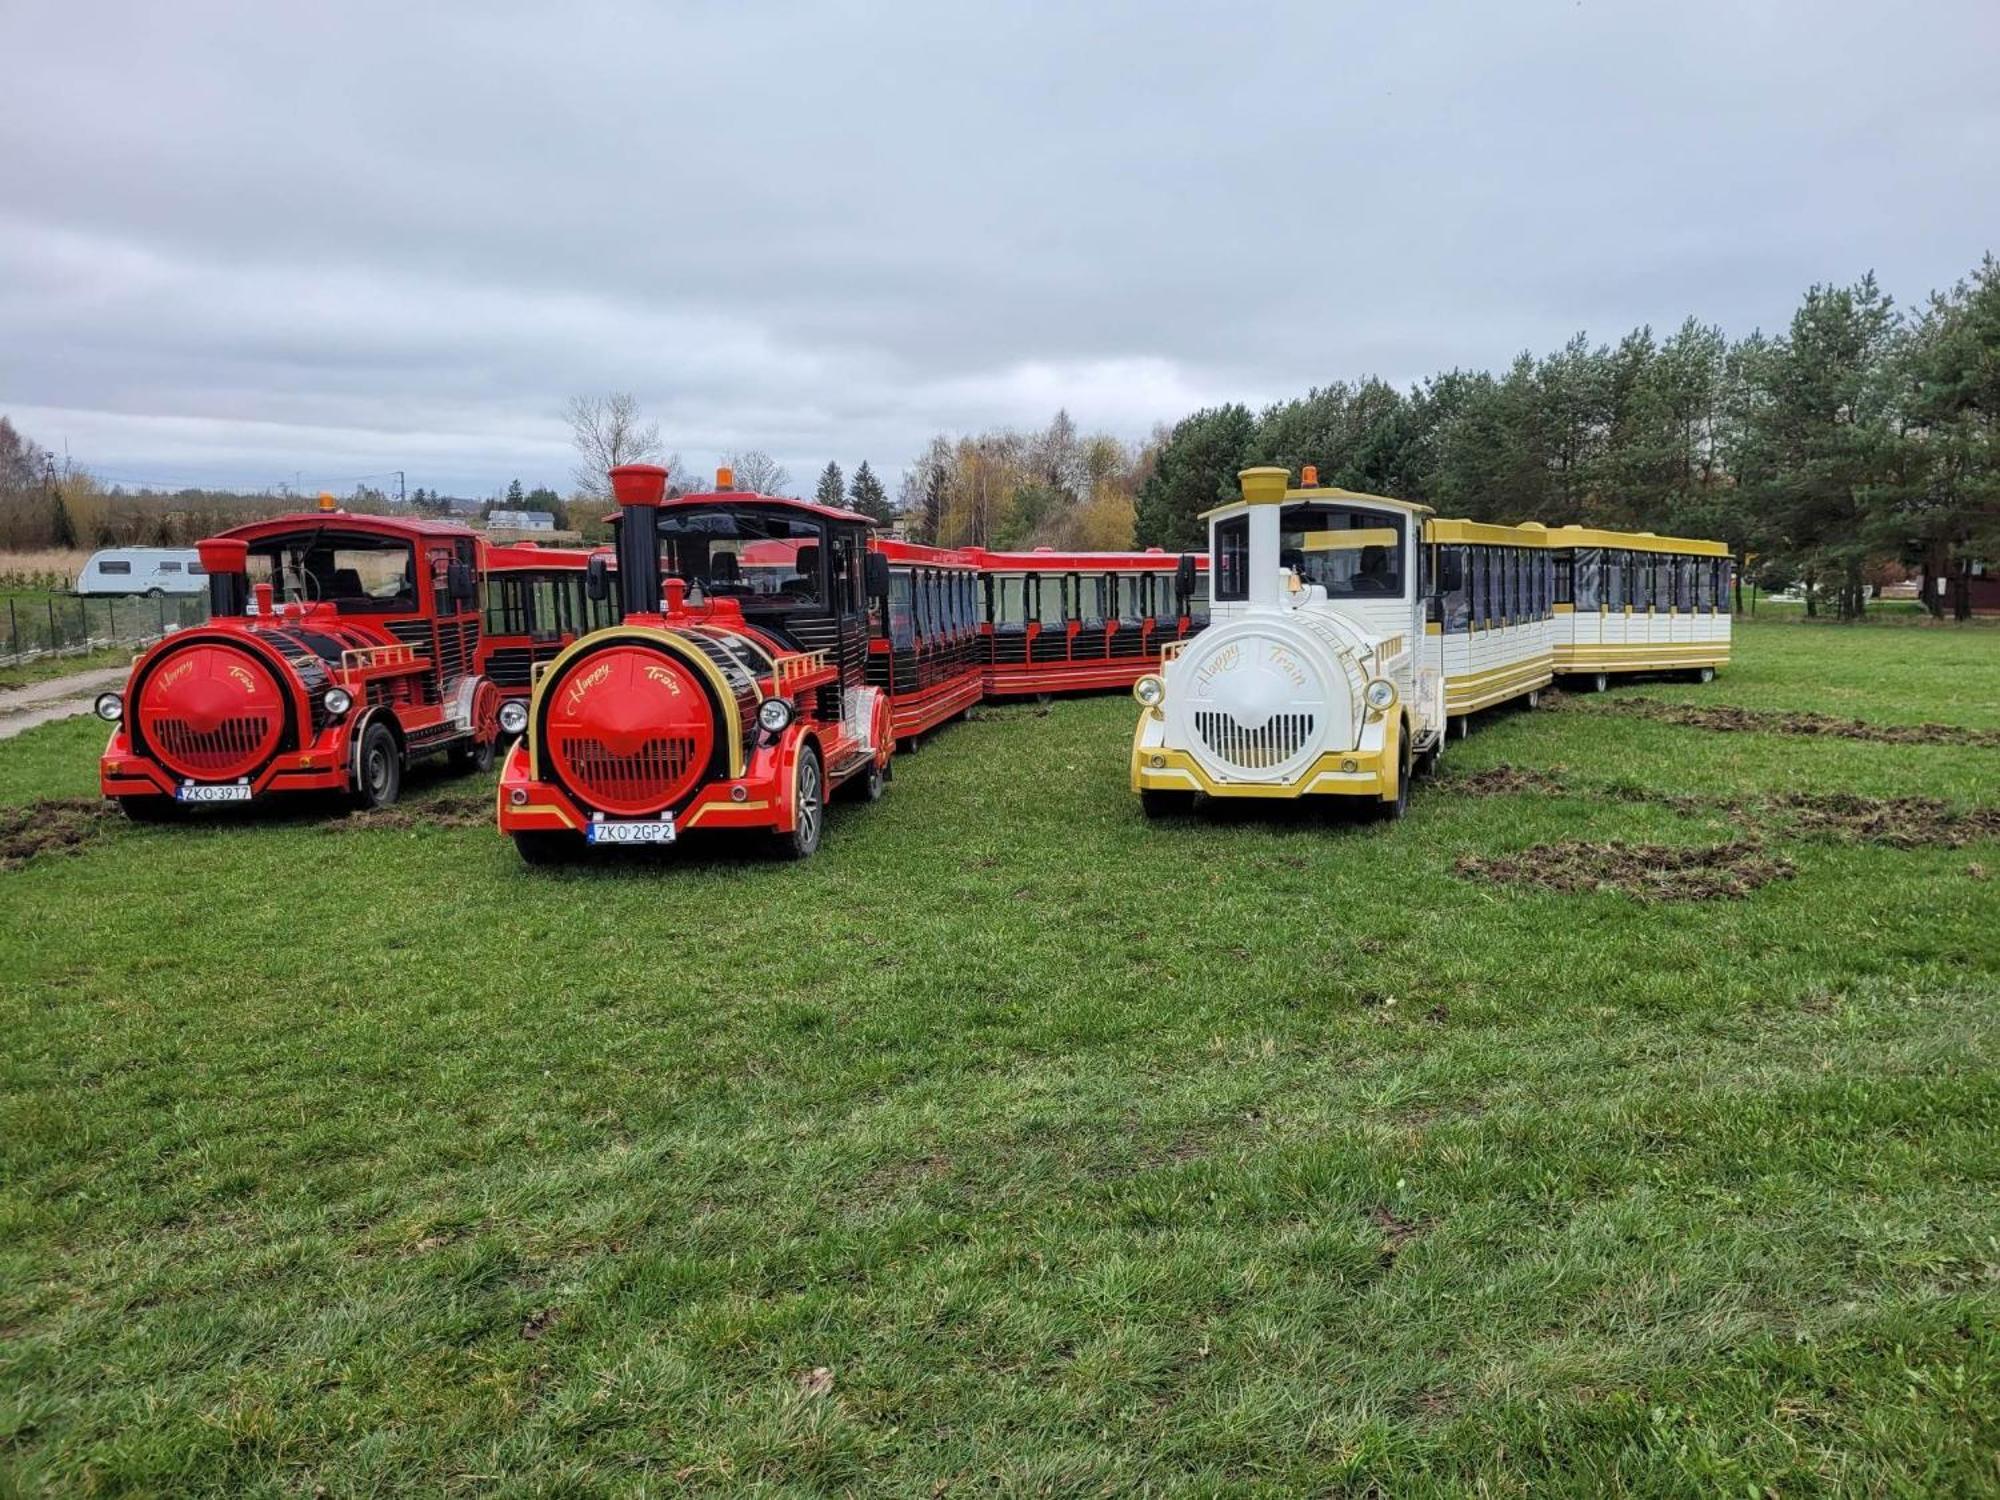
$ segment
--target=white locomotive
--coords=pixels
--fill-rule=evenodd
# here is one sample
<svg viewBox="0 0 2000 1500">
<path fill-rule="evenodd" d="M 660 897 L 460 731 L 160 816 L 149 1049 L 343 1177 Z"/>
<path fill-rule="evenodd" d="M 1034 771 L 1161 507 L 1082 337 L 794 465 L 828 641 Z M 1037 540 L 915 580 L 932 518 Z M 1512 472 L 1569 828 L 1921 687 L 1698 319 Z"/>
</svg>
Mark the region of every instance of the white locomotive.
<svg viewBox="0 0 2000 1500">
<path fill-rule="evenodd" d="M 1417 560 L 1424 507 L 1313 485 L 1292 490 L 1283 468 L 1252 468 L 1241 472 L 1242 500 L 1211 511 L 1211 624 L 1133 690 L 1143 710 L 1132 748 L 1131 781 L 1149 815 L 1180 810 L 1197 795 L 1282 797 L 1340 794 L 1370 798 L 1391 817 L 1405 810 L 1414 762 L 1440 744 L 1446 723 L 1439 662 L 1425 660 L 1425 601 Z"/>
<path fill-rule="evenodd" d="M 1134 685 L 1143 712 L 1133 741 L 1130 780 L 1149 815 L 1180 810 L 1197 796 L 1289 798 L 1338 794 L 1366 799 L 1385 817 L 1403 815 L 1414 770 L 1441 752 L 1448 729 L 1478 711 L 1512 699 L 1532 703 L 1560 671 L 1602 690 L 1611 673 L 1686 672 L 1705 680 L 1728 658 L 1730 560 L 1724 544 L 1632 533 L 1439 519 L 1425 506 L 1318 485 L 1310 467 L 1295 488 L 1282 468 L 1242 470 L 1242 498 L 1210 512 L 1211 626 L 1183 644 L 1168 647 L 1160 672 Z"/>
</svg>

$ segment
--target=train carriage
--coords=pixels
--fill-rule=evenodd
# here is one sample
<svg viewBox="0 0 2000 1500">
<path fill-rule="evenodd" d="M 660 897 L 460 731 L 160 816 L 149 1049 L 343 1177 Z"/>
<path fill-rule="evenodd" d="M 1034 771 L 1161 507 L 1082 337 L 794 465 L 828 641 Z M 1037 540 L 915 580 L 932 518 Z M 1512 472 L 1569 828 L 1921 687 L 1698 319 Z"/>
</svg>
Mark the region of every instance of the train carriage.
<svg viewBox="0 0 2000 1500">
<path fill-rule="evenodd" d="M 871 551 L 884 559 L 887 584 L 885 592 L 871 601 L 871 634 L 868 680 L 890 696 L 894 736 L 904 743 L 962 714 L 981 700 L 985 692 L 985 644 L 981 614 L 983 578 L 976 556 L 970 552 L 878 538 L 871 542 Z"/>
<path fill-rule="evenodd" d="M 1704 681 L 1729 660 L 1733 563 L 1723 542 L 1567 526 L 1546 532 L 1552 567 L 1553 671 L 1602 690 L 1616 674 L 1686 672 Z"/>
<path fill-rule="evenodd" d="M 1427 609 L 1426 633 L 1438 643 L 1438 668 L 1444 683 L 1444 714 L 1462 733 L 1472 713 L 1519 697 L 1532 704 L 1554 678 L 1553 584 L 1544 528 L 1532 524 L 1515 527 L 1427 517 L 1423 526 L 1433 601 Z"/>
<path fill-rule="evenodd" d="M 608 550 L 542 548 L 532 543 L 497 544 L 482 540 L 480 554 L 484 594 L 481 670 L 501 694 L 500 724 L 505 733 L 516 736 L 525 725 L 527 701 L 535 669 L 550 661 L 579 636 L 615 623 L 620 618 L 617 591 L 601 588 L 594 599 L 586 586 L 591 556 L 609 557 Z"/>
<path fill-rule="evenodd" d="M 1156 548 L 1141 552 L 1060 552 L 1044 548 L 1023 552 L 971 549 L 983 578 L 986 695 L 995 698 L 1128 687 L 1155 666 L 1166 647 L 1207 624 L 1206 559 L 1198 559 L 1190 571 L 1178 557 Z"/>
<path fill-rule="evenodd" d="M 250 801 L 286 792 L 342 791 L 363 807 L 395 802 L 406 765 L 424 756 L 445 755 L 464 770 L 490 766 L 497 736 L 500 694 L 479 670 L 477 537 L 464 527 L 444 522 L 348 514 L 329 507 L 320 511 L 265 520 L 229 530 L 198 545 L 210 592 L 211 618 L 205 625 L 171 634 L 136 658 L 125 692 L 101 695 L 97 712 L 115 726 L 100 763 L 100 788 L 136 820 L 158 820 L 195 805 Z"/>
<path fill-rule="evenodd" d="M 880 795 L 893 746 L 887 695 L 865 681 L 869 596 L 886 592 L 885 563 L 868 552 L 868 517 L 807 502 L 735 490 L 726 469 L 712 492 L 666 500 L 666 470 L 630 464 L 610 473 L 618 503 L 616 581 L 622 604 L 621 623 L 581 636 L 536 674 L 524 737 L 510 750 L 499 781 L 498 824 L 531 864 L 564 858 L 585 844 L 667 844 L 691 827 L 759 833 L 787 858 L 809 857 L 820 845 L 828 797 L 850 782 L 871 800 Z M 611 586 L 611 569 L 598 561 L 586 573 L 593 596 Z"/>
</svg>

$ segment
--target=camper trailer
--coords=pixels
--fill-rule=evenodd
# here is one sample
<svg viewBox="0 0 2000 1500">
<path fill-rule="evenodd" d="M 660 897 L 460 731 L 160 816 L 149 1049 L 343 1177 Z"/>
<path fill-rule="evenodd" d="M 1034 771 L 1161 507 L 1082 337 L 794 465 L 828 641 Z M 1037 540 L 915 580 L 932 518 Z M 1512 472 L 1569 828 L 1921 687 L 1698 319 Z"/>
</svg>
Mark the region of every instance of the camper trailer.
<svg viewBox="0 0 2000 1500">
<path fill-rule="evenodd" d="M 76 580 L 76 592 L 81 595 L 142 595 L 201 594 L 207 590 L 207 581 L 196 548 L 157 548 L 129 547 L 102 549 L 93 554 Z"/>
</svg>

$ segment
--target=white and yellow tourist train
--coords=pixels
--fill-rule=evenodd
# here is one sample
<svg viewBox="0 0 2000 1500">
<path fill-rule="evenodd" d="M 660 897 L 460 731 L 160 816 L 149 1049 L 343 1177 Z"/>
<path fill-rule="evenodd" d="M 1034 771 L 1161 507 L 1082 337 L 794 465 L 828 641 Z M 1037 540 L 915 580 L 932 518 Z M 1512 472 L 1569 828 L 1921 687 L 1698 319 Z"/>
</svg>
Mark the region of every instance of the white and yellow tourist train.
<svg viewBox="0 0 2000 1500">
<path fill-rule="evenodd" d="M 1149 815 L 1184 810 L 1197 796 L 1286 798 L 1335 794 L 1365 799 L 1385 817 L 1404 813 L 1414 772 L 1438 756 L 1454 727 L 1462 733 L 1471 714 L 1515 699 L 1532 705 L 1557 676 L 1577 676 L 1601 690 L 1615 673 L 1689 672 L 1706 680 L 1729 656 L 1731 563 L 1725 544 L 1577 527 L 1507 526 L 1438 518 L 1425 506 L 1320 485 L 1309 467 L 1296 487 L 1283 468 L 1251 468 L 1241 472 L 1241 498 L 1209 512 L 1211 624 L 1196 636 L 1168 647 L 1160 672 L 1140 679 L 1133 693 L 1143 708 L 1131 750 L 1131 783 Z"/>
</svg>

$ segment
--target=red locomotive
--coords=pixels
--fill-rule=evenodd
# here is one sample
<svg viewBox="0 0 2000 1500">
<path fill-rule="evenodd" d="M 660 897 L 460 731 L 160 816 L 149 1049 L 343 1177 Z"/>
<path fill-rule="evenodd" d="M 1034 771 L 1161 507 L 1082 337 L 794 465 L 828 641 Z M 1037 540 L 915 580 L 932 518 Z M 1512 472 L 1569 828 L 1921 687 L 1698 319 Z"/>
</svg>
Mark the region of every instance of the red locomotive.
<svg viewBox="0 0 2000 1500">
<path fill-rule="evenodd" d="M 479 668 L 501 693 L 499 720 L 503 735 L 517 736 L 526 725 L 528 696 L 534 670 L 554 657 L 581 635 L 617 622 L 617 600 L 611 591 L 599 589 L 599 597 L 592 597 L 585 586 L 591 552 L 579 549 L 545 548 L 532 543 L 496 544 L 482 540 L 480 558 L 485 597 Z"/>
<path fill-rule="evenodd" d="M 623 621 L 579 639 L 541 670 L 531 694 L 527 732 L 505 758 L 499 788 L 499 825 L 531 864 L 563 858 L 586 844 L 666 844 L 688 828 L 758 830 L 787 858 L 809 857 L 820 844 L 829 796 L 851 782 L 870 800 L 880 795 L 894 745 L 887 696 L 864 681 L 869 635 L 868 600 L 888 591 L 884 563 L 868 549 L 868 517 L 807 502 L 734 490 L 726 469 L 714 492 L 666 500 L 666 470 L 629 464 L 610 472 L 618 504 L 616 578 Z M 593 597 L 608 594 L 612 570 L 600 560 L 589 569 Z"/>
<path fill-rule="evenodd" d="M 333 791 L 371 808 L 395 802 L 406 764 L 440 753 L 464 770 L 490 766 L 499 729 L 500 693 L 479 672 L 478 539 L 471 530 L 449 523 L 322 511 L 242 525 L 198 544 L 210 588 L 210 622 L 169 636 L 136 658 L 125 693 L 100 696 L 97 712 L 116 725 L 99 767 L 102 790 L 136 820 L 159 821 L 191 805 L 243 802 L 280 792 Z"/>
</svg>

